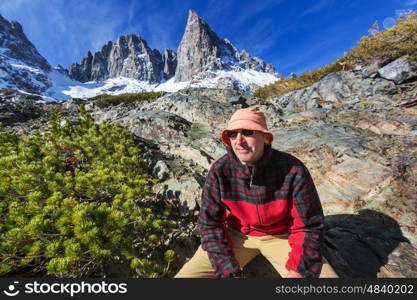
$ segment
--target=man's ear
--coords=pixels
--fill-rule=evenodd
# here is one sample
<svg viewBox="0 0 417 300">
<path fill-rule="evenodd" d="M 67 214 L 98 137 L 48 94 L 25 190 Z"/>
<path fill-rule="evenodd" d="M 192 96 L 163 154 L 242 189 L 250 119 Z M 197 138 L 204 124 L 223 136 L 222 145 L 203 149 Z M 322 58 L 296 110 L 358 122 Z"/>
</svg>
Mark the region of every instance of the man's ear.
<svg viewBox="0 0 417 300">
<path fill-rule="evenodd" d="M 269 145 L 271 144 L 271 142 L 268 134 L 264 133 L 263 136 L 264 134 L 264 144 Z"/>
</svg>

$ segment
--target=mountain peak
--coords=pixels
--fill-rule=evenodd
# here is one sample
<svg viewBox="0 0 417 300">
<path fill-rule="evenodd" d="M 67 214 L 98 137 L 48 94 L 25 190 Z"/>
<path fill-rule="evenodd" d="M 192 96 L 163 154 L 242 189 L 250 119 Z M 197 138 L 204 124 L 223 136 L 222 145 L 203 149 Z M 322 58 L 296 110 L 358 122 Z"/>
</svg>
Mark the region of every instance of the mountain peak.
<svg viewBox="0 0 417 300">
<path fill-rule="evenodd" d="M 36 48 L 28 39 L 24 33 L 21 24 L 15 21 L 10 22 L 6 19 L 0 15 L 0 48 L 3 48 L 5 52 L 9 57 L 23 62 L 30 66 L 34 67 L 39 68 L 44 71 L 50 71 L 51 67 L 45 58 L 38 52 Z"/>
<path fill-rule="evenodd" d="M 119 36 L 116 42 L 109 41 L 101 50 L 93 54 L 89 51 L 84 59 L 79 63 L 75 63 L 69 66 L 68 70 L 69 76 L 81 82 L 94 81 L 100 81 L 120 76 L 155 83 L 160 82 L 162 78 L 161 72 L 163 65 L 162 55 L 156 50 L 149 49 L 147 42 L 140 37 L 133 34 Z"/>
<path fill-rule="evenodd" d="M 238 71 L 250 69 L 261 72 L 265 72 L 275 74 L 275 71 L 272 65 L 268 65 L 260 59 L 256 57 L 250 57 L 249 53 L 245 51 L 241 54 L 228 39 L 222 40 L 198 14 L 194 10 L 189 10 L 186 28 L 177 52 L 177 67 L 175 75 L 175 82 L 179 82 L 192 81 L 195 76 L 200 76 L 199 74 L 203 72 L 213 72 L 221 70 L 229 71 L 233 70 Z"/>
<path fill-rule="evenodd" d="M 190 9 L 188 13 L 187 25 L 185 26 L 187 27 L 192 24 L 195 23 L 197 23 L 203 26 L 208 26 L 206 22 L 193 10 Z"/>
<path fill-rule="evenodd" d="M 36 48 L 28 39 L 24 33 L 20 23 L 13 21 L 10 22 L 0 15 L 0 87 L 15 88 L 30 92 L 37 92 L 46 90 L 51 84 L 47 77 L 47 73 L 52 69 L 50 65 L 44 57 L 38 52 Z"/>
</svg>

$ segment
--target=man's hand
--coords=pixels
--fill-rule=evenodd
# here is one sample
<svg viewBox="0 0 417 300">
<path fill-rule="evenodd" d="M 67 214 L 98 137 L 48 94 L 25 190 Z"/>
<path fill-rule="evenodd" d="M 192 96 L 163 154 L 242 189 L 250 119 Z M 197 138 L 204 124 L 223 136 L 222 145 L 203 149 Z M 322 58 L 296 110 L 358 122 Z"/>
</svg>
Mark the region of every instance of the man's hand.
<svg viewBox="0 0 417 300">
<path fill-rule="evenodd" d="M 243 271 L 241 270 L 232 277 L 234 278 L 245 278 L 244 275 Z"/>
<path fill-rule="evenodd" d="M 290 270 L 287 275 L 286 278 L 303 278 L 303 276 L 299 273 L 295 271 L 291 270 Z"/>
</svg>

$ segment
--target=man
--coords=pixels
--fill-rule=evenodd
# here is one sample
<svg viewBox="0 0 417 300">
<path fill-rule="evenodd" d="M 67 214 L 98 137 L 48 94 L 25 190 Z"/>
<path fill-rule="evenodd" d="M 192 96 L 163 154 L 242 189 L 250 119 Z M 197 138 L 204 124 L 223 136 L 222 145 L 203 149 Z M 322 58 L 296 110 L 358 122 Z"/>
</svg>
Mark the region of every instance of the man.
<svg viewBox="0 0 417 300">
<path fill-rule="evenodd" d="M 236 278 L 242 277 L 242 267 L 258 254 L 264 255 L 282 277 L 300 278 L 305 277 L 338 277 L 329 264 L 323 264 L 320 250 L 323 233 L 323 213 L 319 198 L 309 172 L 302 162 L 289 154 L 272 149 L 273 136 L 268 130 L 264 114 L 255 108 L 244 108 L 236 111 L 232 116 L 226 129 L 222 131 L 221 138 L 227 146 L 227 153 L 211 166 L 203 190 L 198 224 L 201 235 L 201 245 L 191 260 L 185 264 L 175 277 L 203 277 Z"/>
</svg>

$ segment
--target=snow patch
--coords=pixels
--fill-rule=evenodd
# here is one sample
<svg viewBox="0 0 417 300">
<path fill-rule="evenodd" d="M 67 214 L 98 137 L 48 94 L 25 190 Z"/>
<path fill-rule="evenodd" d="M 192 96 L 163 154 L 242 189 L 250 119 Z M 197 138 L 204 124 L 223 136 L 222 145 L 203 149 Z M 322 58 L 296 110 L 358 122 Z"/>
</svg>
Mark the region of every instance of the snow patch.
<svg viewBox="0 0 417 300">
<path fill-rule="evenodd" d="M 79 82 L 71 79 L 63 73 L 54 70 L 49 73 L 49 77 L 53 84 L 51 88 L 44 93 L 45 99 L 52 99 L 63 100 L 71 98 L 90 98 L 102 94 L 106 94 L 115 95 L 129 93 L 136 93 L 154 91 L 175 92 L 182 89 L 197 87 L 212 88 L 225 87 L 228 83 L 248 93 L 253 92 L 253 88 L 257 86 L 264 86 L 280 79 L 271 74 L 252 70 L 230 71 L 221 71 L 201 73 L 192 80 L 185 82 L 176 82 L 174 77 L 160 84 L 154 84 L 130 78 L 122 77 L 112 78 L 102 82 L 97 82 L 93 81 L 84 83 Z"/>
<path fill-rule="evenodd" d="M 55 70 L 54 70 L 48 74 L 54 85 L 43 94 L 48 98 L 53 98 L 59 100 L 65 100 L 71 98 L 90 98 L 102 94 L 115 95 L 129 93 L 136 93 L 148 91 L 152 91 L 156 85 L 136 80 L 131 78 L 121 77 L 112 78 L 102 82 L 97 82 L 93 81 L 82 83 L 71 79 L 67 76 Z"/>
</svg>

